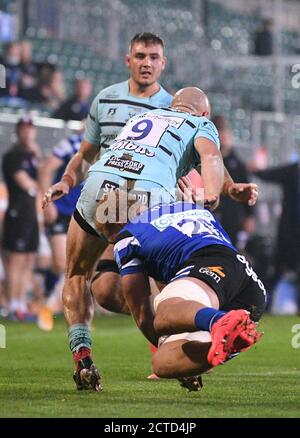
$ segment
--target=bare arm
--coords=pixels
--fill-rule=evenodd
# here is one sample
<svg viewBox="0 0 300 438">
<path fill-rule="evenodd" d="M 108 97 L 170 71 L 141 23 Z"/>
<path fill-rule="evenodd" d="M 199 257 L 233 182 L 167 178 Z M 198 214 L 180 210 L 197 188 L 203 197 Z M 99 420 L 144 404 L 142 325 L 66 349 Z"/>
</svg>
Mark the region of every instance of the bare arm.
<svg viewBox="0 0 300 438">
<path fill-rule="evenodd" d="M 200 156 L 201 160 L 201 175 L 203 180 L 204 190 L 204 203 L 212 204 L 213 208 L 216 208 L 223 186 L 224 182 L 224 166 L 222 156 L 215 143 L 208 139 L 204 137 L 198 137 L 195 142 L 195 147 Z"/>
<path fill-rule="evenodd" d="M 153 324 L 154 316 L 152 310 L 150 296 L 151 298 L 151 293 L 149 281 L 147 274 L 143 272 L 139 272 L 122 276 L 122 286 L 124 297 L 135 321 L 138 327 L 146 338 L 155 346 L 158 342 L 158 338 L 155 332 Z"/>
<path fill-rule="evenodd" d="M 224 182 L 222 190 L 222 195 L 227 196 L 234 200 L 234 201 L 244 203 L 250 206 L 255 206 L 258 196 L 258 188 L 257 184 L 253 183 L 235 183 L 232 179 L 228 171 L 224 165 Z M 180 194 L 182 198 L 188 202 L 197 202 L 202 200 L 201 193 L 200 189 L 192 183 L 188 176 L 182 177 L 178 180 L 178 189 Z M 200 173 L 198 169 L 196 171 Z"/>
<path fill-rule="evenodd" d="M 43 209 L 51 202 L 69 193 L 70 189 L 79 184 L 84 178 L 87 165 L 86 163 L 92 163 L 94 159 L 98 152 L 98 148 L 85 140 L 83 140 L 80 147 L 79 151 L 74 155 L 68 164 L 62 177 L 61 181 L 55 184 L 48 189 L 44 196 L 43 201 Z"/>
<path fill-rule="evenodd" d="M 254 183 L 236 183 L 234 182 L 225 166 L 224 165 L 225 173 L 225 179 L 222 194 L 229 197 L 234 201 L 248 204 L 250 206 L 254 206 L 256 203 L 258 195 L 258 185 Z"/>
</svg>

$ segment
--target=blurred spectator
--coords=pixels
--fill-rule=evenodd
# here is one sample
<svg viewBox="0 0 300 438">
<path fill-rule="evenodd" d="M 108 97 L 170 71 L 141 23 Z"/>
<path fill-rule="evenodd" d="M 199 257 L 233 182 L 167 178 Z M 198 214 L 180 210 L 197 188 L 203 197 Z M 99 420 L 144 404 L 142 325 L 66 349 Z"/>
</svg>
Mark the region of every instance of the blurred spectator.
<svg viewBox="0 0 300 438">
<path fill-rule="evenodd" d="M 255 227 L 255 220 L 253 211 L 253 207 L 250 207 L 246 204 L 241 204 L 234 201 L 228 197 L 222 197 L 221 200 L 220 205 L 216 211 L 216 213 L 226 231 L 227 231 L 234 245 L 235 245 L 240 249 L 244 249 L 248 239 L 254 231 Z M 213 120 L 219 132 L 222 157 L 223 155 L 224 164 L 232 178 L 236 182 L 249 182 L 249 177 L 245 166 L 237 156 L 233 148 L 233 140 L 231 131 L 227 119 L 221 116 L 216 116 Z"/>
<path fill-rule="evenodd" d="M 3 252 L 3 259 L 6 275 L 6 282 L 7 290 L 10 295 L 9 311 L 12 316 L 22 320 L 28 316 L 28 312 L 26 300 L 26 294 L 32 274 L 35 256 L 38 247 L 39 233 L 36 209 L 37 177 L 37 169 L 41 153 L 36 141 L 36 130 L 30 118 L 24 117 L 17 123 L 17 143 L 4 155 L 2 164 L 4 180 L 7 186 L 9 198 L 4 220 L 2 244 Z"/>
<path fill-rule="evenodd" d="M 258 56 L 268 56 L 273 54 L 273 23 L 271 19 L 265 19 L 262 21 L 262 25 L 260 29 L 255 33 L 254 38 L 254 54 Z"/>
<path fill-rule="evenodd" d="M 71 98 L 67 100 L 54 112 L 53 117 L 65 120 L 76 120 L 80 121 L 88 116 L 90 105 L 90 98 L 92 90 L 92 86 L 89 79 L 77 79 L 74 84 L 74 94 Z"/>
<path fill-rule="evenodd" d="M 52 111 L 57 109 L 61 104 L 64 99 L 63 73 L 54 66 L 46 64 L 41 67 L 41 70 L 39 76 L 39 80 L 38 84 L 34 87 L 28 90 L 24 93 L 24 97 L 30 101 L 39 103 L 45 106 L 45 109 Z"/>
<path fill-rule="evenodd" d="M 5 287 L 5 274 L 1 255 L 0 258 L 0 316 L 7 316 L 8 306 L 8 295 L 7 290 Z M 7 201 L 8 197 L 6 186 L 3 182 L 0 182 L 0 237 L 2 241 L 2 231 L 4 218 L 8 203 Z"/>
<path fill-rule="evenodd" d="M 281 185 L 282 191 L 282 212 L 279 221 L 276 241 L 275 264 L 275 274 L 274 283 L 277 290 L 283 286 L 287 290 L 287 283 L 289 283 L 289 288 L 292 284 L 296 284 L 299 290 L 300 260 L 300 164 L 298 161 L 287 165 L 272 168 L 255 172 L 256 176 L 268 182 L 274 182 Z M 293 313 L 297 311 L 297 304 L 294 302 Z"/>
<path fill-rule="evenodd" d="M 63 85 L 64 80 L 63 73 L 59 70 L 55 70 L 51 76 L 49 84 L 45 84 L 43 90 L 43 95 L 45 99 L 45 103 L 49 110 L 56 110 L 61 104 L 64 99 L 64 83 Z"/>
<path fill-rule="evenodd" d="M 38 66 L 35 62 L 32 61 L 32 44 L 28 41 L 24 40 L 20 42 L 20 55 L 21 65 L 20 63 L 21 71 L 21 93 L 26 92 L 26 90 L 31 89 L 37 84 Z"/>
<path fill-rule="evenodd" d="M 5 67 L 6 71 L 6 88 L 0 88 L 0 96 L 5 96 L 15 98 L 19 96 L 20 87 L 21 83 L 21 69 L 20 65 L 21 59 L 20 44 L 17 42 L 10 42 L 5 46 L 4 53 L 0 61 Z"/>
</svg>

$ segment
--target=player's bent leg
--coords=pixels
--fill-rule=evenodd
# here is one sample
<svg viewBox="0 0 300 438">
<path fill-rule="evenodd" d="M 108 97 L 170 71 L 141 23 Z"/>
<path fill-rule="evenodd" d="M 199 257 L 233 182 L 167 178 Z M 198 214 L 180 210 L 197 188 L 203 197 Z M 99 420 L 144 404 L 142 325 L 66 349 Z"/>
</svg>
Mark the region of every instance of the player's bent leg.
<svg viewBox="0 0 300 438">
<path fill-rule="evenodd" d="M 97 391 L 101 389 L 99 373 L 92 361 L 91 356 L 91 347 L 92 343 L 89 325 L 93 315 L 94 306 L 92 296 L 88 286 L 88 281 L 92 274 L 94 267 L 96 261 L 106 245 L 101 239 L 84 231 L 72 217 L 70 224 L 67 239 L 67 262 L 66 277 L 63 292 L 63 301 L 65 318 L 69 327 L 69 336 L 70 348 L 72 352 L 76 368 L 74 379 L 78 389 L 87 389 L 91 388 Z"/>
<path fill-rule="evenodd" d="M 113 245 L 109 244 L 102 254 L 101 258 L 96 267 L 95 273 L 91 285 L 91 290 L 98 304 L 107 310 L 112 312 L 130 315 L 130 311 L 124 298 L 122 292 L 120 277 L 118 267 L 114 259 L 113 249 Z"/>
<path fill-rule="evenodd" d="M 153 368 L 159 377 L 166 378 L 177 378 L 182 386 L 190 391 L 198 391 L 203 387 L 201 374 L 209 370 L 211 367 L 207 360 L 207 354 L 211 344 L 209 333 L 200 331 L 193 333 L 184 333 L 167 337 L 160 346 L 153 357 Z"/>
<path fill-rule="evenodd" d="M 187 332 L 192 332 L 198 329 L 195 323 L 195 316 L 200 309 L 206 307 L 218 309 L 219 303 L 217 296 L 213 290 L 205 283 L 201 280 L 189 277 L 185 279 L 180 279 L 170 283 L 164 288 L 160 294 L 155 297 L 154 304 L 155 315 L 154 324 L 155 329 L 159 335 L 166 335 Z"/>
</svg>

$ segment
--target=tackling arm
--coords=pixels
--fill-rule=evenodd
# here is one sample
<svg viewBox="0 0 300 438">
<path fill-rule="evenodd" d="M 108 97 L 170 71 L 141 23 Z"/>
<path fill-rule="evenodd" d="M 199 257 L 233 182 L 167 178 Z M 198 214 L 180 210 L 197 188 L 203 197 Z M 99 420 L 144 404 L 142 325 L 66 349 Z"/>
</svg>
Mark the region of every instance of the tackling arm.
<svg viewBox="0 0 300 438">
<path fill-rule="evenodd" d="M 205 203 L 211 204 L 211 208 L 213 209 L 217 206 L 224 182 L 224 166 L 222 157 L 220 152 L 216 146 L 214 142 L 204 137 L 198 137 L 195 141 L 195 147 L 200 156 L 201 160 L 201 174 L 203 181 L 204 189 Z"/>
<path fill-rule="evenodd" d="M 137 272 L 122 276 L 122 288 L 125 300 L 138 327 L 146 338 L 155 346 L 158 342 L 158 338 L 155 332 L 153 324 L 154 317 L 151 304 L 151 293 L 148 275 L 144 272 Z"/>
</svg>

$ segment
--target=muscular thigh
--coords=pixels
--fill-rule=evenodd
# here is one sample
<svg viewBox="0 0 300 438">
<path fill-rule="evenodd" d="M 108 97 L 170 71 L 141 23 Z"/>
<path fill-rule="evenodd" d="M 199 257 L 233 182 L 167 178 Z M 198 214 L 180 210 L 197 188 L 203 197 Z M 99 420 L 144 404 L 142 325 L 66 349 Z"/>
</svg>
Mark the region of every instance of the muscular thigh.
<svg viewBox="0 0 300 438">
<path fill-rule="evenodd" d="M 95 265 L 107 245 L 102 239 L 88 233 L 83 230 L 78 224 L 72 216 L 67 237 L 67 264 L 66 271 L 67 277 L 71 277 L 75 275 L 82 275 L 88 278 L 91 276 Z"/>
</svg>

